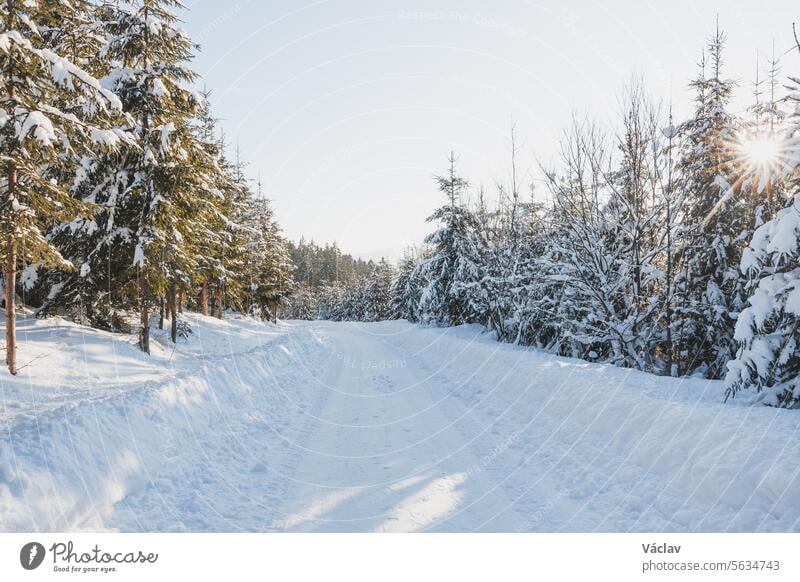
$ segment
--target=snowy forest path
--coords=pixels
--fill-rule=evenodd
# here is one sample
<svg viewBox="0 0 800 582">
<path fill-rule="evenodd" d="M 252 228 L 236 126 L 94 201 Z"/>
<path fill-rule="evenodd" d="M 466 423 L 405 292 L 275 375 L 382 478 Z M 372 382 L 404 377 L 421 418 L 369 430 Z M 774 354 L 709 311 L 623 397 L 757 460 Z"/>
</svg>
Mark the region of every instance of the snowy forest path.
<svg viewBox="0 0 800 582">
<path fill-rule="evenodd" d="M 387 341 L 380 332 L 358 324 L 321 324 L 314 325 L 333 351 L 332 368 L 321 384 L 326 404 L 316 420 L 314 431 L 292 478 L 296 484 L 280 512 L 286 515 L 275 527 L 281 530 L 318 531 L 420 531 L 440 528 L 449 531 L 469 531 L 493 519 L 511 504 L 504 494 L 484 472 L 482 462 L 469 445 L 470 440 L 442 409 L 455 403 L 434 400 L 429 384 L 437 381 L 417 368 L 410 354 Z"/>
<path fill-rule="evenodd" d="M 788 497 L 800 478 L 797 463 L 778 464 L 780 435 L 796 430 L 796 419 L 784 411 L 722 406 L 713 392 L 719 385 L 698 380 L 677 381 L 608 366 L 599 366 L 494 342 L 477 326 L 443 329 L 425 328 L 403 322 L 374 323 L 289 322 L 270 344 L 229 362 L 230 369 L 216 361 L 202 364 L 215 398 L 169 422 L 176 441 L 165 461 L 133 483 L 102 525 L 126 531 L 656 531 L 792 530 L 800 521 Z M 774 428 L 757 443 L 742 439 L 739 432 L 756 423 Z M 777 452 L 773 457 L 757 454 L 769 439 Z M 758 478 L 756 489 L 742 486 Z"/>
</svg>

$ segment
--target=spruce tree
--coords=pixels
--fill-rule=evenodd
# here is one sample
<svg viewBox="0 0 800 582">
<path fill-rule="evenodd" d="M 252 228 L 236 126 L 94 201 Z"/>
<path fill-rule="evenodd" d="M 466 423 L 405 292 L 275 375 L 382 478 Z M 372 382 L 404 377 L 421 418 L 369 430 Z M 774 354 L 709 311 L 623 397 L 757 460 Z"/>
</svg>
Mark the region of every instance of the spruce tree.
<svg viewBox="0 0 800 582">
<path fill-rule="evenodd" d="M 114 94 L 101 86 L 97 79 L 56 50 L 63 50 L 64 44 L 55 39 L 82 32 L 67 29 L 71 25 L 84 22 L 85 3 L 33 2 L 6 0 L 0 30 L 0 148 L 2 152 L 2 207 L 0 211 L 0 242 L 4 255 L 6 339 L 6 360 L 10 373 L 16 374 L 16 282 L 19 265 L 38 264 L 51 268 L 70 269 L 75 268 L 43 234 L 51 223 L 91 214 L 91 208 L 70 194 L 67 176 L 80 180 L 82 169 L 65 166 L 77 156 L 114 148 L 120 143 L 120 135 L 110 129 L 110 120 L 121 110 L 121 103 Z M 64 27 L 61 31 L 55 30 L 59 23 Z"/>
<path fill-rule="evenodd" d="M 255 316 L 273 319 L 277 316 L 277 306 L 288 294 L 291 267 L 284 241 L 276 224 L 269 201 L 260 195 L 247 202 L 242 218 L 242 224 L 246 233 L 244 271 L 241 275 L 246 285 L 242 289 L 245 296 L 240 299 L 247 306 L 244 310 Z"/>
<path fill-rule="evenodd" d="M 421 293 L 420 306 L 423 321 L 439 325 L 456 325 L 477 321 L 477 315 L 475 298 L 478 292 L 478 284 L 482 277 L 479 269 L 481 248 L 480 233 L 476 230 L 475 216 L 463 205 L 463 196 L 468 183 L 456 173 L 455 157 L 452 153 L 449 159 L 450 168 L 447 175 L 437 177 L 439 189 L 447 198 L 446 204 L 436 210 L 427 220 L 439 224 L 439 228 L 424 240 L 431 248 L 430 257 L 420 263 L 417 276 L 424 278 L 426 283 Z"/>
<path fill-rule="evenodd" d="M 739 316 L 735 328 L 735 338 L 740 344 L 736 357 L 727 365 L 726 386 L 726 399 L 736 397 L 740 392 L 752 390 L 755 394 L 755 400 L 768 405 L 792 408 L 800 407 L 800 244 L 800 158 L 798 145 L 800 137 L 800 79 L 792 78 L 791 99 L 797 106 L 784 142 L 788 154 L 781 166 L 775 166 L 772 179 L 761 182 L 761 194 L 769 183 L 781 182 L 792 195 L 787 206 L 756 230 L 742 258 L 741 271 L 749 276 L 751 293 L 746 307 Z"/>
<path fill-rule="evenodd" d="M 108 48 L 109 57 L 120 65 L 109 77 L 108 82 L 122 100 L 126 111 L 135 121 L 136 149 L 128 152 L 118 171 L 124 174 L 127 182 L 115 206 L 115 223 L 129 230 L 125 244 L 132 255 L 128 271 L 135 280 L 140 320 L 139 343 L 141 349 L 149 354 L 150 312 L 157 297 L 174 296 L 176 285 L 185 283 L 194 265 L 191 249 L 185 243 L 192 239 L 191 227 L 201 205 L 196 196 L 198 181 L 207 181 L 206 172 L 198 170 L 206 161 L 194 138 L 191 122 L 197 110 L 199 99 L 185 86 L 195 80 L 196 75 L 188 66 L 195 48 L 186 34 L 177 27 L 177 17 L 171 9 L 182 6 L 178 0 L 136 0 L 115 6 L 108 27 L 111 38 Z"/>
<path fill-rule="evenodd" d="M 726 34 L 718 29 L 708 44 L 709 64 L 704 51 L 700 75 L 691 85 L 696 92 L 694 117 L 682 126 L 683 153 L 678 165 L 680 176 L 679 186 L 685 193 L 683 219 L 685 240 L 680 253 L 681 267 L 676 276 L 676 315 L 678 331 L 681 338 L 681 367 L 688 373 L 698 370 L 708 377 L 720 377 L 726 363 L 734 354 L 733 321 L 744 303 L 744 280 L 737 268 L 747 227 L 747 207 L 738 192 L 739 185 L 735 168 L 735 145 L 739 123 L 727 110 L 735 82 L 723 77 L 723 52 Z"/>
<path fill-rule="evenodd" d="M 394 270 L 385 259 L 381 259 L 367 283 L 364 290 L 365 301 L 365 310 L 362 321 L 384 321 L 392 318 L 391 293 L 392 284 L 395 274 Z"/>
<path fill-rule="evenodd" d="M 417 266 L 419 261 L 413 250 L 407 250 L 405 256 L 401 259 L 397 273 L 391 287 L 391 318 L 396 319 L 404 319 L 410 322 L 418 322 L 420 317 L 419 306 L 422 285 L 425 283 L 418 276 Z"/>
</svg>

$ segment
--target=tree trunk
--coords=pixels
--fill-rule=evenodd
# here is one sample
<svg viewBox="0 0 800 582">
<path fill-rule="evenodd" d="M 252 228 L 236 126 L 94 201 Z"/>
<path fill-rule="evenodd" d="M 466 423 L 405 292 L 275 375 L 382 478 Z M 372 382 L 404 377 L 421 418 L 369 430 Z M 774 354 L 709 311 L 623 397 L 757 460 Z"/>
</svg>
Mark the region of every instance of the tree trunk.
<svg viewBox="0 0 800 582">
<path fill-rule="evenodd" d="M 216 317 L 221 320 L 223 317 L 223 288 L 221 284 L 217 286 L 216 293 L 217 297 L 216 302 L 216 307 L 217 313 Z"/>
<path fill-rule="evenodd" d="M 164 329 L 164 320 L 169 317 L 167 305 L 166 307 L 165 302 L 164 296 L 160 297 L 159 312 L 159 321 L 158 328 L 162 330 Z"/>
<path fill-rule="evenodd" d="M 9 371 L 13 375 L 17 374 L 16 357 L 16 308 L 15 299 L 17 251 L 14 233 L 16 224 L 8 224 L 8 244 L 5 271 L 5 314 L 6 336 L 6 361 Z M 9 206 L 11 206 L 10 202 L 16 195 L 17 173 L 16 165 L 12 160 L 9 166 L 7 180 Z M 12 104 L 15 102 L 15 89 L 13 75 L 13 59 L 8 70 L 4 72 L 8 74 L 8 95 Z M 13 3 L 9 0 L 7 4 L 8 14 L 13 14 Z M 9 210 L 12 214 L 9 218 L 10 221 L 16 222 L 13 208 Z"/>
<path fill-rule="evenodd" d="M 169 297 L 168 304 L 171 317 L 171 341 L 176 344 L 177 336 L 177 311 L 176 306 L 177 296 L 176 283 L 173 281 L 170 286 L 169 291 Z"/>
<path fill-rule="evenodd" d="M 14 376 L 17 372 L 16 357 L 16 312 L 15 297 L 16 275 L 16 262 L 17 258 L 16 249 L 16 244 L 12 236 L 8 243 L 5 279 L 5 314 L 6 336 L 6 362 L 10 373 Z M 9 174 L 9 192 L 11 190 L 13 170 Z"/>
<path fill-rule="evenodd" d="M 208 308 L 208 285 L 207 281 L 204 281 L 201 287 L 199 299 L 200 309 L 200 313 L 205 316 L 208 316 L 209 313 Z"/>
<path fill-rule="evenodd" d="M 667 233 L 667 251 L 666 286 L 666 320 L 667 364 L 667 375 L 671 377 L 675 375 L 673 369 L 673 357 L 672 318 L 672 250 L 670 212 L 668 208 L 667 215 L 668 220 Z"/>
<path fill-rule="evenodd" d="M 138 280 L 140 297 L 140 321 L 139 344 L 140 349 L 145 353 L 150 354 L 149 314 L 147 296 L 149 291 L 146 277 L 143 269 L 140 268 Z"/>
<path fill-rule="evenodd" d="M 183 290 L 179 290 L 177 293 L 177 313 L 183 314 Z"/>
<path fill-rule="evenodd" d="M 85 316 L 87 323 L 87 325 L 92 326 L 93 316 L 94 312 L 93 305 L 91 298 L 84 298 L 83 304 L 84 306 Z"/>
</svg>

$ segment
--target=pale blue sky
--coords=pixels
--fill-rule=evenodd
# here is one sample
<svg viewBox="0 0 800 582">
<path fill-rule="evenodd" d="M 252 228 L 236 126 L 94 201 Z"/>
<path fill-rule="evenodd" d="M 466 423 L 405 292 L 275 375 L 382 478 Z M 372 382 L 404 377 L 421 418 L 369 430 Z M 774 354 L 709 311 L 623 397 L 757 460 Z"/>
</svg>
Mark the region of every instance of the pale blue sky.
<svg viewBox="0 0 800 582">
<path fill-rule="evenodd" d="M 507 140 L 511 120 L 515 118 L 523 147 L 521 166 L 532 169 L 536 160 L 552 160 L 560 132 L 576 110 L 610 123 L 619 109 L 619 91 L 635 72 L 644 75 L 653 94 L 668 100 L 671 86 L 676 113 L 687 113 L 691 96 L 686 88 L 717 15 L 729 36 L 726 74 L 741 81 L 735 107 L 749 104 L 757 50 L 769 55 L 774 40 L 780 54 L 792 48 L 791 21 L 800 19 L 800 5 L 789 1 L 598 1 L 564 2 L 447 0 L 401 1 L 302 0 L 236 1 L 187 0 L 190 10 L 182 14 L 186 28 L 203 49 L 194 64 L 213 91 L 213 103 L 230 139 L 239 141 L 252 178 L 259 173 L 288 237 L 340 242 L 342 249 L 361 255 L 397 254 L 405 245 L 418 243 L 430 227 L 423 220 L 441 200 L 431 176 L 444 170 L 449 150 L 458 152 L 461 169 L 476 187 L 483 183 L 490 194 L 509 171 Z M 800 75 L 800 58 L 796 51 L 784 57 L 783 74 Z"/>
</svg>

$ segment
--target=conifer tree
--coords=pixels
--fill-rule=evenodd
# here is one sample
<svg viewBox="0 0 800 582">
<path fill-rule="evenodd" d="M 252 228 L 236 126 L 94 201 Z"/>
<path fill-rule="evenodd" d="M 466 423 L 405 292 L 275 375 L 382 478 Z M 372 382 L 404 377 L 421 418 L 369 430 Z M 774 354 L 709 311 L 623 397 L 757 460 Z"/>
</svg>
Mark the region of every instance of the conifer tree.
<svg viewBox="0 0 800 582">
<path fill-rule="evenodd" d="M 681 127 L 684 150 L 679 164 L 680 184 L 686 198 L 682 219 L 686 238 L 681 253 L 681 267 L 676 278 L 676 316 L 682 343 L 681 352 L 682 366 L 687 373 L 700 369 L 707 377 L 719 377 L 735 348 L 732 331 L 734 318 L 743 305 L 744 281 L 737 268 L 747 228 L 747 210 L 744 202 L 737 192 L 740 186 L 735 171 L 735 145 L 738 130 L 737 121 L 727 110 L 734 82 L 723 77 L 723 52 L 726 34 L 718 29 L 708 44 L 709 64 L 704 51 L 700 75 L 691 85 L 696 92 L 694 117 Z"/>
<path fill-rule="evenodd" d="M 43 234 L 50 223 L 92 213 L 90 207 L 72 196 L 63 178 L 71 174 L 71 168 L 65 166 L 74 156 L 117 147 L 122 136 L 110 129 L 110 121 L 121 108 L 120 100 L 85 70 L 55 50 L 64 48 L 53 28 L 55 21 L 64 24 L 64 34 L 71 34 L 68 25 L 83 21 L 81 10 L 85 8 L 84 3 L 71 4 L 6 0 L 0 30 L 0 148 L 2 152 L 2 206 L 0 210 L 0 243 L 4 256 L 6 340 L 6 362 L 11 373 L 16 374 L 16 292 L 17 272 L 21 264 L 38 264 L 51 268 L 71 269 L 75 268 Z M 79 166 L 72 177 L 79 180 L 81 171 Z"/>
<path fill-rule="evenodd" d="M 479 269 L 481 245 L 476 227 L 474 215 L 463 205 L 463 196 L 468 183 L 456 173 L 455 157 L 452 153 L 449 159 L 450 168 L 447 175 L 437 177 L 439 189 L 447 198 L 446 204 L 435 211 L 427 220 L 440 224 L 439 228 L 424 240 L 431 248 L 430 257 L 420 263 L 417 276 L 424 278 L 426 282 L 421 294 L 420 305 L 423 321 L 439 325 L 455 325 L 477 321 L 476 304 L 473 300 L 478 291 L 478 284 L 482 277 Z"/>
<path fill-rule="evenodd" d="M 375 268 L 372 276 L 368 279 L 364 290 L 365 304 L 365 311 L 362 321 L 382 321 L 392 319 L 391 298 L 391 293 L 392 283 L 395 275 L 394 270 L 385 259 L 382 259 Z"/>
<path fill-rule="evenodd" d="M 397 273 L 390 290 L 391 294 L 391 311 L 393 319 L 403 319 L 413 322 L 419 321 L 419 303 L 421 295 L 421 289 L 424 282 L 418 276 L 417 264 L 419 260 L 412 250 L 407 250 L 405 256 L 401 259 Z"/>
<path fill-rule="evenodd" d="M 242 224 L 246 232 L 245 255 L 245 271 L 242 276 L 246 284 L 243 289 L 246 296 L 242 298 L 247 307 L 245 311 L 255 316 L 273 319 L 277 316 L 277 305 L 288 295 L 291 266 L 285 244 L 275 220 L 269 201 L 259 195 L 247 202 L 242 219 Z"/>
<path fill-rule="evenodd" d="M 792 78 L 791 100 L 796 106 L 784 142 L 786 146 L 786 158 L 781 166 L 773 168 L 774 178 L 760 182 L 762 193 L 769 183 L 783 182 L 788 191 L 793 193 L 787 206 L 756 230 L 742 258 L 741 271 L 749 276 L 751 293 L 746 307 L 738 317 L 735 329 L 735 338 L 740 344 L 736 357 L 727 364 L 726 387 L 726 398 L 733 398 L 743 391 L 754 390 L 756 401 L 773 406 L 796 408 L 800 405 L 800 245 L 800 145 L 800 79 Z"/>
<path fill-rule="evenodd" d="M 196 193 L 197 181 L 207 181 L 207 175 L 201 169 L 202 150 L 194 139 L 191 122 L 197 111 L 198 97 L 185 86 L 197 77 L 188 66 L 195 48 L 188 36 L 177 27 L 177 17 L 171 9 L 182 6 L 178 0 L 137 0 L 115 6 L 108 28 L 111 38 L 108 49 L 109 57 L 119 64 L 109 77 L 108 83 L 120 97 L 126 110 L 134 119 L 137 148 L 128 152 L 119 169 L 128 181 L 115 206 L 116 223 L 128 229 L 127 245 L 133 255 L 128 271 L 135 276 L 140 318 L 139 343 L 141 349 L 149 354 L 150 314 L 156 298 L 174 294 L 176 286 L 185 282 L 194 265 L 191 251 L 186 243 L 191 237 L 191 228 L 200 206 Z"/>
</svg>

